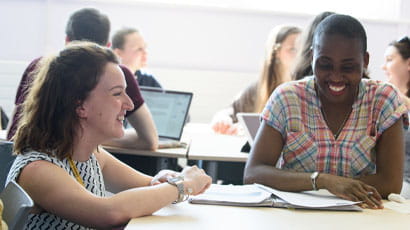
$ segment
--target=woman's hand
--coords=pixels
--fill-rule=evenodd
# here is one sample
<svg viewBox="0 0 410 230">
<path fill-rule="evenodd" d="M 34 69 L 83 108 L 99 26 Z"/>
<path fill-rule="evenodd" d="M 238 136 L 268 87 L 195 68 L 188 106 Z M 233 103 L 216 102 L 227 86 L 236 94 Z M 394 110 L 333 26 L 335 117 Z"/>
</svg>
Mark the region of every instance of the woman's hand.
<svg viewBox="0 0 410 230">
<path fill-rule="evenodd" d="M 193 167 L 188 167 L 184 168 L 181 174 L 184 178 L 184 187 L 189 191 L 191 195 L 197 195 L 202 193 L 206 191 L 205 190 L 209 188 L 212 182 L 212 178 L 205 173 L 203 169 L 201 169 L 196 166 L 191 166 Z"/>
<path fill-rule="evenodd" d="M 238 125 L 233 123 L 231 118 L 228 116 L 218 115 L 217 117 L 216 115 L 211 123 L 211 126 L 214 132 L 216 133 L 230 135 L 237 135 L 238 133 Z"/>
<path fill-rule="evenodd" d="M 381 196 L 375 188 L 360 181 L 359 180 L 326 174 L 321 174 L 318 178 L 318 186 L 321 188 L 326 188 L 330 192 L 341 198 L 353 201 L 363 201 L 359 205 L 363 208 L 369 208 L 376 209 L 383 208 Z"/>
<path fill-rule="evenodd" d="M 181 173 L 175 172 L 177 171 L 167 170 L 162 170 L 156 174 L 151 181 L 150 184 L 153 185 L 161 184 L 162 183 L 167 182 L 167 178 L 170 177 L 176 177 Z"/>
</svg>

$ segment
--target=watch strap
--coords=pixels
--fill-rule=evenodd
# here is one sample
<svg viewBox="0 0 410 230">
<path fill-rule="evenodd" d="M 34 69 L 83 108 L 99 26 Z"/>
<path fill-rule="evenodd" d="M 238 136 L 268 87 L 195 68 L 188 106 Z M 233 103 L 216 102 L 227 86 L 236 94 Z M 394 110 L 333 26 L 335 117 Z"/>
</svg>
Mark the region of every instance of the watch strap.
<svg viewBox="0 0 410 230">
<path fill-rule="evenodd" d="M 310 175 L 310 177 L 313 190 L 318 190 L 317 185 L 317 177 L 319 176 L 319 172 L 316 171 L 314 172 Z"/>
<path fill-rule="evenodd" d="M 177 176 L 179 177 L 171 177 L 167 178 L 167 182 L 172 185 L 177 187 L 178 191 L 178 199 L 173 202 L 174 204 L 177 203 L 182 202 L 188 199 L 188 197 L 185 193 L 185 190 L 183 182 L 184 182 L 184 178 L 181 176 Z"/>
</svg>

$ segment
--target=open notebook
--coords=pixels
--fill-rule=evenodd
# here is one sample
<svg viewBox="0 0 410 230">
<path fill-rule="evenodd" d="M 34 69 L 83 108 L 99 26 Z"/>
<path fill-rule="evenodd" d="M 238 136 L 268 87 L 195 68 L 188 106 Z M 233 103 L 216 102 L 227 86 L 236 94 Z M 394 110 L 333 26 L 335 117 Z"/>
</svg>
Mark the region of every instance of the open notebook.
<svg viewBox="0 0 410 230">
<path fill-rule="evenodd" d="M 330 210 L 361 211 L 362 209 L 355 204 L 361 203 L 346 200 L 339 198 L 325 190 L 301 192 L 287 192 L 281 191 L 258 184 L 246 185 L 222 185 L 212 184 L 210 188 L 203 194 L 191 198 L 188 202 L 195 204 L 228 205 L 233 206 L 256 207 L 271 207 L 290 208 L 307 209 Z"/>
<path fill-rule="evenodd" d="M 185 147 L 186 143 L 180 142 L 183 130 L 188 114 L 193 95 L 191 92 L 186 92 L 170 90 L 165 90 L 160 88 L 144 87 L 140 87 L 142 95 L 153 117 L 159 136 L 159 148 Z"/>
</svg>

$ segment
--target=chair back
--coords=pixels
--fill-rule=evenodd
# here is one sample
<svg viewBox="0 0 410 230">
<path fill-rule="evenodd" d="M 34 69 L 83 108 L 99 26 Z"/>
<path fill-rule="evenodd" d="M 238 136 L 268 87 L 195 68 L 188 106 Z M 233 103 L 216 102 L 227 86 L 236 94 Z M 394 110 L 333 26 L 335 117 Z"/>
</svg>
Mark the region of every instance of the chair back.
<svg viewBox="0 0 410 230">
<path fill-rule="evenodd" d="M 4 189 L 7 176 L 16 156 L 12 155 L 13 151 L 13 142 L 5 141 L 0 141 L 0 192 Z"/>
<path fill-rule="evenodd" d="M 28 216 L 31 209 L 34 205 L 34 203 L 28 194 L 14 181 L 10 181 L 7 185 L 5 189 L 0 193 L 0 198 L 4 204 L 3 215 L 3 219 L 7 224 L 10 230 L 19 230 L 24 228 L 27 222 Z"/>
</svg>

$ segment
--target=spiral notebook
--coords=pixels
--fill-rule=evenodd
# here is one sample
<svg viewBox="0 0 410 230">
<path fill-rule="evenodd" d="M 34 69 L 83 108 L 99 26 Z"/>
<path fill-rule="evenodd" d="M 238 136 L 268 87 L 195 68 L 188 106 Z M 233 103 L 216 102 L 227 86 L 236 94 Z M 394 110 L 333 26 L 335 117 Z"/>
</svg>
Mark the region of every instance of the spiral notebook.
<svg viewBox="0 0 410 230">
<path fill-rule="evenodd" d="M 210 188 L 203 194 L 191 198 L 189 202 L 193 204 L 225 205 L 232 206 L 257 207 L 270 207 L 289 208 L 306 209 L 329 210 L 358 211 L 363 210 L 357 204 L 361 202 L 355 202 L 339 198 L 325 190 L 300 192 L 286 192 L 278 190 L 258 184 L 244 185 L 222 185 L 212 184 Z"/>
</svg>

